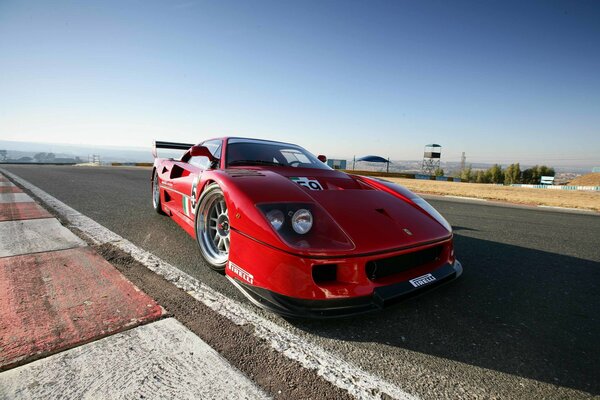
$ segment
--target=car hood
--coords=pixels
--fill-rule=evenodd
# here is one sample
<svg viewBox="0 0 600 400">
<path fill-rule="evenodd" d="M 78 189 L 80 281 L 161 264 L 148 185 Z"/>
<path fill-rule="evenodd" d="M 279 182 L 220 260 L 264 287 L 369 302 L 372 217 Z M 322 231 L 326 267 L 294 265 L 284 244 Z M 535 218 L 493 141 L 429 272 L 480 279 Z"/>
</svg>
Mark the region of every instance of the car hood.
<svg viewBox="0 0 600 400">
<path fill-rule="evenodd" d="M 255 191 L 255 202 L 310 202 L 319 205 L 343 231 L 354 245 L 353 254 L 361 254 L 381 252 L 443 240 L 451 236 L 450 232 L 426 212 L 410 201 L 386 192 L 378 190 L 361 182 L 356 178 L 340 171 L 297 168 L 274 168 L 257 171 L 267 179 L 269 190 Z M 307 182 L 317 182 L 321 189 L 311 188 Z"/>
<path fill-rule="evenodd" d="M 445 228 L 417 206 L 382 191 L 381 190 L 347 190 L 332 192 L 324 191 L 311 194 L 315 201 L 325 209 L 341 227 L 354 243 L 358 252 L 363 253 L 374 252 L 418 245 L 428 242 L 437 241 L 449 237 L 450 233 Z"/>
</svg>

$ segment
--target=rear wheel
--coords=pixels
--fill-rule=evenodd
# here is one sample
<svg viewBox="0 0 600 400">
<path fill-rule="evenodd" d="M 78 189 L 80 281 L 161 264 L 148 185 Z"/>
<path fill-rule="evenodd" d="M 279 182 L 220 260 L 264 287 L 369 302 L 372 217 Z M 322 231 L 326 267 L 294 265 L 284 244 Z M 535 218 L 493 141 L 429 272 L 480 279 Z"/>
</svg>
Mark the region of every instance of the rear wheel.
<svg viewBox="0 0 600 400">
<path fill-rule="evenodd" d="M 196 220 L 195 224 L 197 240 L 202 254 L 204 258 L 212 269 L 219 272 L 224 272 L 226 264 L 229 258 L 230 238 L 230 225 L 227 207 L 223 193 L 220 187 L 216 183 L 212 183 L 205 189 L 200 197 L 196 210 Z"/>
<path fill-rule="evenodd" d="M 160 196 L 160 190 L 157 171 L 155 171 L 153 176 L 152 185 L 152 201 L 153 207 L 156 212 L 160 214 L 165 214 L 162 208 Z"/>
</svg>

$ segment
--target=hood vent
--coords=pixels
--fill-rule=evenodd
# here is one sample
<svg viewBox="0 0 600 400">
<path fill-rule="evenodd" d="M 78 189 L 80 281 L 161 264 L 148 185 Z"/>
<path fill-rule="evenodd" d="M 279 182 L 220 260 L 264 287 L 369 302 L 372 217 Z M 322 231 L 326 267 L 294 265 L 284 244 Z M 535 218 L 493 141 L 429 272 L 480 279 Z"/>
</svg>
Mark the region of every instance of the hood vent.
<svg viewBox="0 0 600 400">
<path fill-rule="evenodd" d="M 224 172 L 228 174 L 230 176 L 234 178 L 239 177 L 249 177 L 266 176 L 258 171 L 252 170 L 243 170 L 231 169 L 229 170 L 225 170 Z"/>
</svg>

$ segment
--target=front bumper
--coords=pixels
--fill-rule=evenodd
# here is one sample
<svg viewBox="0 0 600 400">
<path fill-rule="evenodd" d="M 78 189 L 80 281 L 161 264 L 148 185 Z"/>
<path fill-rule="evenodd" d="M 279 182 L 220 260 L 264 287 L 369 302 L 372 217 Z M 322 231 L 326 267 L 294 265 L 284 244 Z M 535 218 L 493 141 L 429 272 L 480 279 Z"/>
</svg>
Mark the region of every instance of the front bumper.
<svg viewBox="0 0 600 400">
<path fill-rule="evenodd" d="M 461 275 L 463 270 L 459 261 L 455 260 L 453 264 L 447 263 L 428 273 L 435 279 L 416 287 L 410 280 L 375 288 L 370 296 L 351 297 L 347 298 L 323 300 L 313 300 L 299 299 L 282 295 L 256 286 L 249 285 L 237 279 L 227 276 L 236 287 L 258 306 L 287 317 L 306 318 L 327 318 L 349 316 L 379 310 L 399 302 L 409 297 L 415 296 L 440 286 L 455 279 Z"/>
</svg>

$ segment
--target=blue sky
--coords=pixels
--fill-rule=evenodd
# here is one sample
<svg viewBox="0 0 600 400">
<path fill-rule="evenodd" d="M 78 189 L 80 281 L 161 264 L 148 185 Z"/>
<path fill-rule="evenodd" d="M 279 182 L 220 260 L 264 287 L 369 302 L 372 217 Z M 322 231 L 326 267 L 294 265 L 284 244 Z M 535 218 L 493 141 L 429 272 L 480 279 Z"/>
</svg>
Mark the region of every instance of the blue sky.
<svg viewBox="0 0 600 400">
<path fill-rule="evenodd" d="M 313 152 L 339 158 L 372 153 L 395 159 L 419 159 L 426 143 L 441 143 L 445 161 L 458 160 L 463 150 L 470 161 L 600 165 L 600 2 L 416 1 L 214 2 L 194 1 L 0 1 L 0 139 L 102 145 L 149 146 L 153 139 L 196 142 L 206 138 L 225 135 L 251 136 L 299 143 Z"/>
</svg>

